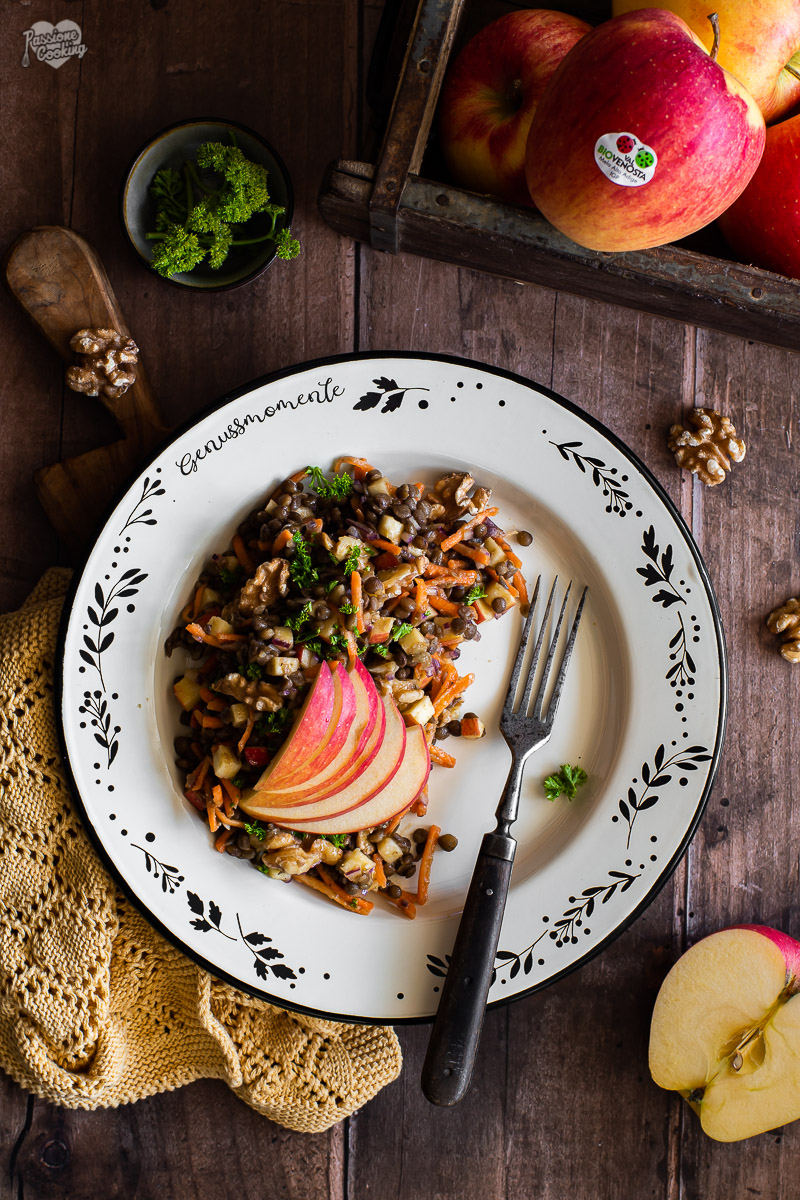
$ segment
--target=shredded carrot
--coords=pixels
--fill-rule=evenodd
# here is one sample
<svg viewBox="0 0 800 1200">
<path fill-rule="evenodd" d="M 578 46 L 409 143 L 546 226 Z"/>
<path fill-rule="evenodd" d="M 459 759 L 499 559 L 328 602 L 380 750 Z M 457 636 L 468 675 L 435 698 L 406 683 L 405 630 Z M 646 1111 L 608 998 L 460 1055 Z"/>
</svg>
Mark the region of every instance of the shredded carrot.
<svg viewBox="0 0 800 1200">
<path fill-rule="evenodd" d="M 434 715 L 438 716 L 448 707 L 450 706 L 457 696 L 467 689 L 474 681 L 474 675 L 471 673 L 450 682 L 440 690 L 434 701 Z"/>
<path fill-rule="evenodd" d="M 509 561 L 519 570 L 522 565 L 521 561 L 517 555 L 512 551 L 510 546 L 505 538 L 498 534 L 493 534 L 494 541 L 504 550 Z"/>
<path fill-rule="evenodd" d="M 424 816 L 427 812 L 428 804 L 427 793 L 423 792 L 418 798 L 412 807 L 411 811 L 416 815 L 420 817 Z"/>
<path fill-rule="evenodd" d="M 217 835 L 214 844 L 215 851 L 224 852 L 227 843 L 231 838 L 233 830 L 229 828 L 223 828 Z"/>
<path fill-rule="evenodd" d="M 212 701 L 217 698 L 213 692 L 208 688 L 204 686 L 201 686 L 200 691 L 200 697 L 207 703 Z"/>
<path fill-rule="evenodd" d="M 293 538 L 293 531 L 287 528 L 278 533 L 272 544 L 272 551 L 273 555 L 278 554 Z"/>
<path fill-rule="evenodd" d="M 340 456 L 335 460 L 333 469 L 335 474 L 339 473 L 343 465 L 349 465 L 354 467 L 354 474 L 357 479 L 363 479 L 368 472 L 375 469 L 368 461 L 362 458 L 349 456 Z"/>
<path fill-rule="evenodd" d="M 187 777 L 186 782 L 187 787 L 192 790 L 196 790 L 202 787 L 207 772 L 211 764 L 211 759 L 206 755 L 195 770 Z"/>
<path fill-rule="evenodd" d="M 255 713 L 251 711 L 249 714 L 246 727 L 238 743 L 237 748 L 238 754 L 242 753 L 252 732 L 256 719 Z"/>
<path fill-rule="evenodd" d="M 466 538 L 470 536 L 475 525 L 479 523 L 489 515 L 491 510 L 486 509 L 475 515 L 467 523 L 444 539 L 440 544 L 440 548 L 443 552 L 460 543 Z M 460 547 L 459 553 L 463 553 L 463 547 Z"/>
<path fill-rule="evenodd" d="M 386 886 L 386 877 L 382 858 L 377 852 L 372 856 L 375 867 L 375 881 L 378 887 L 382 888 Z"/>
<path fill-rule="evenodd" d="M 443 614 L 455 617 L 458 615 L 458 610 L 459 606 L 454 602 L 439 596 L 433 595 L 429 593 L 427 597 L 428 603 L 435 609 Z"/>
<path fill-rule="evenodd" d="M 206 809 L 210 831 L 215 833 L 219 826 L 218 815 L 218 811 L 212 799 L 208 799 L 206 802 Z"/>
<path fill-rule="evenodd" d="M 232 540 L 232 547 L 237 558 L 242 567 L 251 575 L 255 569 L 255 565 L 247 549 L 241 536 L 237 533 Z"/>
<path fill-rule="evenodd" d="M 421 906 L 427 902 L 433 853 L 438 838 L 441 833 L 441 828 L 436 825 L 431 825 L 429 829 L 428 834 L 418 868 L 417 901 Z"/>
<path fill-rule="evenodd" d="M 318 864 L 316 869 L 318 874 L 323 881 L 334 893 L 342 898 L 346 904 L 350 905 L 354 898 L 347 893 L 335 880 L 332 874 L 325 865 Z M 374 906 L 369 902 L 364 902 L 369 904 L 369 910 Z"/>
<path fill-rule="evenodd" d="M 429 750 L 431 760 L 439 765 L 450 768 L 454 767 L 457 764 L 455 758 L 438 747 L 432 744 L 429 748 Z"/>
<path fill-rule="evenodd" d="M 191 623 L 186 626 L 186 631 L 197 641 L 202 642 L 217 649 L 225 649 L 227 643 L 241 642 L 247 640 L 245 635 L 228 634 L 216 635 L 216 636 L 206 633 L 198 623 Z"/>
<path fill-rule="evenodd" d="M 490 560 L 490 555 L 485 550 L 464 545 L 460 549 L 462 554 L 469 558 L 481 566 L 485 566 L 489 564 Z"/>
<path fill-rule="evenodd" d="M 238 806 L 241 796 L 240 789 L 228 779 L 221 779 L 220 782 L 222 787 L 227 794 L 231 802 L 234 807 Z M 226 815 L 232 815 L 232 810 Z M 226 810 L 227 813 L 227 805 Z"/>
<path fill-rule="evenodd" d="M 400 546 L 381 538 L 375 538 L 368 543 L 372 547 L 376 547 L 397 557 L 400 552 Z"/>
<path fill-rule="evenodd" d="M 197 618 L 201 610 L 203 596 L 205 592 L 205 584 L 200 584 L 196 591 L 192 608 L 192 614 L 194 618 Z"/>
<path fill-rule="evenodd" d="M 450 560 L 449 564 L 451 575 L 447 577 L 448 583 L 443 586 L 449 586 L 449 579 L 452 578 L 455 584 L 466 586 L 471 586 L 477 582 L 478 572 L 473 569 L 461 569 Z"/>
<path fill-rule="evenodd" d="M 350 897 L 345 893 L 339 894 L 321 880 L 306 874 L 292 876 L 294 881 L 304 883 L 344 907 L 361 915 L 368 915 L 374 906 L 371 902 L 367 901 L 361 897 Z"/>
<path fill-rule="evenodd" d="M 408 893 L 401 891 L 401 895 L 396 898 L 388 895 L 388 893 L 383 893 L 390 902 L 400 909 L 407 918 L 411 920 L 415 919 L 416 915 L 415 897 Z"/>
<path fill-rule="evenodd" d="M 355 609 L 356 621 L 356 629 L 359 634 L 363 634 L 364 630 L 364 621 L 362 587 L 362 581 L 360 573 L 355 569 L 351 574 L 350 578 L 351 586 L 351 595 L 352 603 Z"/>
<path fill-rule="evenodd" d="M 421 621 L 427 607 L 427 588 L 424 580 L 421 576 L 416 579 L 415 594 L 415 605 L 411 620 L 416 622 Z"/>
<path fill-rule="evenodd" d="M 388 836 L 396 829 L 405 813 L 405 809 L 392 818 L 385 830 L 385 836 Z"/>
<path fill-rule="evenodd" d="M 348 664 L 352 669 L 358 657 L 358 649 L 355 636 L 352 631 L 348 629 L 344 629 L 344 634 L 347 644 Z"/>
<path fill-rule="evenodd" d="M 427 578 L 432 578 L 444 575 L 444 576 L 448 575 L 448 568 L 443 566 L 428 562 L 423 572 L 424 576 Z"/>
<path fill-rule="evenodd" d="M 203 728 L 210 729 L 217 729 L 223 727 L 224 723 L 219 717 L 211 716 L 201 712 L 199 715 L 199 721 Z"/>
<path fill-rule="evenodd" d="M 217 818 L 219 823 L 229 827 L 245 829 L 246 828 L 244 823 L 231 817 L 226 816 L 223 810 L 217 810 Z"/>
<path fill-rule="evenodd" d="M 209 711 L 214 712 L 222 712 L 227 706 L 227 702 L 220 698 L 215 698 L 208 702 L 206 706 Z"/>
<path fill-rule="evenodd" d="M 513 582 L 519 594 L 519 597 L 521 604 L 527 604 L 529 601 L 526 583 L 521 571 L 518 570 L 513 578 Z"/>
</svg>

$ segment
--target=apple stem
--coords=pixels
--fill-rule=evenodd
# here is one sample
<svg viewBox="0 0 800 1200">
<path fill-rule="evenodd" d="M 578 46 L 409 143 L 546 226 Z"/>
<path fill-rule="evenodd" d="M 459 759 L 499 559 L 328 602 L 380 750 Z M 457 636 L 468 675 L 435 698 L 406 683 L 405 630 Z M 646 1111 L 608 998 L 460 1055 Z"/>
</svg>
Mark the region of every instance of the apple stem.
<svg viewBox="0 0 800 1200">
<path fill-rule="evenodd" d="M 788 64 L 786 64 L 783 69 L 792 75 L 800 81 L 800 72 L 796 69 Z"/>
<path fill-rule="evenodd" d="M 714 36 L 712 48 L 710 54 L 712 61 L 716 61 L 720 43 L 720 30 L 718 14 L 715 12 L 708 15 L 708 19 L 712 25 Z"/>
</svg>

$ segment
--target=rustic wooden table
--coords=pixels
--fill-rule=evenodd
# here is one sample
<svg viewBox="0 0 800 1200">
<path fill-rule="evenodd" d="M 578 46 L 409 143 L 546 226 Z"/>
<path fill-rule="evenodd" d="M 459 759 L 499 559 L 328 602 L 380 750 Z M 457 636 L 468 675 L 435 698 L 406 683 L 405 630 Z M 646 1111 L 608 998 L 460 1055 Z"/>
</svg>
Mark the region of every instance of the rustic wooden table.
<svg viewBox="0 0 800 1200">
<path fill-rule="evenodd" d="M 793 353 L 416 258 L 382 256 L 338 238 L 316 215 L 316 190 L 328 160 L 354 154 L 369 129 L 362 87 L 380 0 L 243 0 L 227 6 L 207 0 L 138 0 L 112 5 L 22 0 L 6 5 L 0 63 L 3 103 L 2 247 L 32 224 L 69 224 L 99 249 L 169 420 L 179 422 L 225 391 L 266 372 L 321 355 L 356 350 L 412 349 L 463 355 L 514 370 L 555 389 L 605 422 L 647 461 L 678 505 L 704 553 L 722 608 L 732 665 L 729 733 L 721 770 L 699 832 L 683 862 L 649 910 L 599 958 L 550 989 L 488 1015 L 472 1093 L 456 1111 L 434 1110 L 422 1097 L 418 1083 L 428 1028 L 401 1029 L 406 1064 L 401 1078 L 355 1117 L 322 1136 L 291 1134 L 257 1116 L 219 1083 L 201 1083 L 117 1111 L 68 1112 L 31 1098 L 6 1079 L 0 1080 L 0 1197 L 51 1200 L 268 1196 L 288 1200 L 500 1198 L 794 1198 L 800 1189 L 800 1125 L 727 1147 L 707 1140 L 687 1107 L 651 1084 L 647 1068 L 648 1022 L 657 987 L 673 958 L 703 934 L 732 922 L 754 920 L 800 934 L 796 907 L 800 829 L 795 807 L 795 675 L 764 628 L 763 615 L 800 586 L 797 519 L 800 358 Z M 120 182 L 131 155 L 154 131 L 184 116 L 225 115 L 259 129 L 281 149 L 295 182 L 302 259 L 238 291 L 203 297 L 169 288 L 143 270 L 125 243 L 117 213 Z M 115 437 L 114 424 L 96 403 L 63 390 L 62 366 L 7 296 L 2 293 L 3 436 L 0 442 L 0 606 L 17 605 L 45 566 L 65 559 L 32 492 L 35 468 Z M 748 458 L 723 487 L 705 492 L 677 470 L 665 446 L 665 429 L 695 403 L 722 408 L 749 442 Z M 23 66 L 24 34 L 34 21 L 77 21 L 87 52 L 54 68 L 33 58 Z"/>
</svg>

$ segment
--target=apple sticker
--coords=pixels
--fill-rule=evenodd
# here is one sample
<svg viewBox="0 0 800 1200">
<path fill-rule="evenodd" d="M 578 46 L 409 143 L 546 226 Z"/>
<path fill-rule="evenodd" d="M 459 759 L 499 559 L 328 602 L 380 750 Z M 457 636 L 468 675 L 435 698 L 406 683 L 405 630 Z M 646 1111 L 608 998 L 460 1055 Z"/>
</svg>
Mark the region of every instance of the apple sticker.
<svg viewBox="0 0 800 1200">
<path fill-rule="evenodd" d="M 628 132 L 604 134 L 595 145 L 595 161 L 602 172 L 610 181 L 621 186 L 642 186 L 651 180 L 655 172 L 657 164 L 657 156 L 655 150 L 641 141 L 636 135 Z"/>
</svg>

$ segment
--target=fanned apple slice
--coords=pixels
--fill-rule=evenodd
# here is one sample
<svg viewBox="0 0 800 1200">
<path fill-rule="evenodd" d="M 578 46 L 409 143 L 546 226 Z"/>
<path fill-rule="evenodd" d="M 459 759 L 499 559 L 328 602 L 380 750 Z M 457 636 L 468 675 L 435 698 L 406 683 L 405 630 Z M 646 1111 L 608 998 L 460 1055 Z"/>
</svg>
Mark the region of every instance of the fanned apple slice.
<svg viewBox="0 0 800 1200">
<path fill-rule="evenodd" d="M 268 786 L 272 789 L 302 785 L 318 776 L 338 755 L 345 743 L 356 713 L 356 694 L 351 678 L 340 662 L 335 662 L 332 668 L 324 661 L 304 708 L 285 742 L 266 768 L 258 786 Z M 332 698 L 330 713 L 326 724 L 321 698 L 315 698 L 314 693 L 325 674 L 331 675 Z"/>
<path fill-rule="evenodd" d="M 285 741 L 263 773 L 269 775 L 276 771 L 290 769 L 315 755 L 324 737 L 331 728 L 331 719 L 334 709 L 336 690 L 333 676 L 327 662 L 323 661 Z"/>
<path fill-rule="evenodd" d="M 299 821 L 303 819 L 328 818 L 336 816 L 364 803 L 388 783 L 400 765 L 406 745 L 406 726 L 389 693 L 381 697 L 381 707 L 385 715 L 385 731 L 378 750 L 370 762 L 349 785 L 335 791 L 330 795 L 294 806 L 277 803 L 270 792 L 260 791 L 241 797 L 240 806 L 247 814 L 291 828 L 300 827 Z"/>
<path fill-rule="evenodd" d="M 385 714 L 372 678 L 358 660 L 350 675 L 355 695 L 356 712 L 347 737 L 339 752 L 329 764 L 304 783 L 285 787 L 272 787 L 267 769 L 254 787 L 257 792 L 268 791 L 275 804 L 296 805 L 320 799 L 346 786 L 357 774 L 368 766 L 379 749 L 385 728 Z"/>
<path fill-rule="evenodd" d="M 430 771 L 430 760 L 428 747 L 422 727 L 414 726 L 407 729 L 407 737 L 402 762 L 390 781 L 368 801 L 339 816 L 298 821 L 295 827 L 309 833 L 343 834 L 376 827 L 382 824 L 409 807 L 417 798 L 424 787 Z"/>
<path fill-rule="evenodd" d="M 704 1132 L 719 1141 L 734 1141 L 760 1133 L 800 1117 L 800 943 L 780 932 L 763 926 L 740 926 L 720 931 L 698 942 L 677 961 L 662 984 L 653 1013 L 650 1041 L 650 1067 L 654 1080 L 663 1087 L 681 1092 L 699 1115 Z"/>
</svg>

